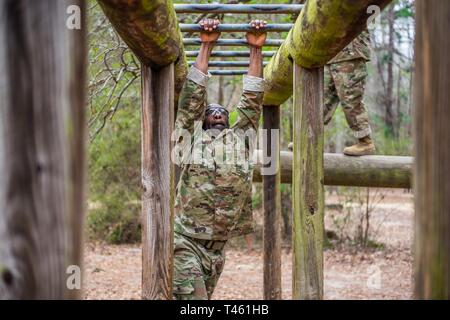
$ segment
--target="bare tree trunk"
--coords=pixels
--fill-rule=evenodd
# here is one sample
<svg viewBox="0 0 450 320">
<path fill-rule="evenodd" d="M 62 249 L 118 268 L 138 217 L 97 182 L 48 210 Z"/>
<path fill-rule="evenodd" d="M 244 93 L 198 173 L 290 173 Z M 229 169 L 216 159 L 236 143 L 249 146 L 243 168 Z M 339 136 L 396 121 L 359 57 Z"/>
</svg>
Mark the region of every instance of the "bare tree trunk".
<svg viewBox="0 0 450 320">
<path fill-rule="evenodd" d="M 224 105 L 224 80 L 225 80 L 223 76 L 221 76 L 220 78 L 219 76 L 218 89 L 218 101 L 217 103 L 222 106 Z"/>
<path fill-rule="evenodd" d="M 384 99 L 385 111 L 385 122 L 388 130 L 391 135 L 396 136 L 395 125 L 395 116 L 393 110 L 393 91 L 394 83 L 393 64 L 395 45 L 395 32 L 394 27 L 395 17 L 394 4 L 390 4 L 388 8 L 387 14 L 388 24 L 388 37 L 387 60 L 387 73 L 386 90 Z"/>
<path fill-rule="evenodd" d="M 396 116 L 396 123 L 395 130 L 397 138 L 399 138 L 400 134 L 400 130 L 402 122 L 402 109 L 401 86 L 401 79 L 402 79 L 401 75 L 402 71 L 400 67 L 398 69 L 397 87 L 396 89 L 397 95 Z"/>
<path fill-rule="evenodd" d="M 37 1 L 15 0 L 0 1 L 0 100 L 2 104 L 0 111 L 0 168 L 2 175 L 0 190 L 0 299 L 61 299 L 81 297 L 80 286 L 82 262 L 82 239 L 84 214 L 85 158 L 84 154 L 85 140 L 85 77 L 86 73 L 85 4 L 82 0 L 63 1 L 43 0 Z M 67 10 L 70 5 L 78 5 L 80 15 L 75 12 L 74 19 L 80 19 L 82 30 L 69 30 L 66 25 Z"/>
</svg>

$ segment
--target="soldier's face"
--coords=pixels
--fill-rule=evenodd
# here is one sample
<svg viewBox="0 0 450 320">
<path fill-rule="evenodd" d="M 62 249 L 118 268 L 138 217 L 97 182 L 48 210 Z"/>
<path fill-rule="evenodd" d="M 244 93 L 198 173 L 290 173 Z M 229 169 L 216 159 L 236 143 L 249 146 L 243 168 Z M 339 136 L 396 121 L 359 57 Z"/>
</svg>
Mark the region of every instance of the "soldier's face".
<svg viewBox="0 0 450 320">
<path fill-rule="evenodd" d="M 229 124 L 228 113 L 223 109 L 218 109 L 220 108 L 216 109 L 208 109 L 205 115 L 204 124 L 203 126 L 205 130 L 207 130 L 212 129 L 221 131 L 227 128 L 229 128 Z"/>
</svg>

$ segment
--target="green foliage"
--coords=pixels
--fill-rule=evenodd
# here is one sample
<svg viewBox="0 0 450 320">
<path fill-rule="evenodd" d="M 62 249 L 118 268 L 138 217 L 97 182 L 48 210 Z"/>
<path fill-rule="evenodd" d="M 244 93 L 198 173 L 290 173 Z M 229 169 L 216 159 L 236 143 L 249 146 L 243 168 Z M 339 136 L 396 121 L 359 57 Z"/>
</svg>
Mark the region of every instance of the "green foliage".
<svg viewBox="0 0 450 320">
<path fill-rule="evenodd" d="M 263 200 L 262 195 L 262 185 L 260 184 L 258 184 L 254 186 L 254 190 L 252 193 L 252 206 L 253 210 L 256 210 L 261 208 Z"/>
<path fill-rule="evenodd" d="M 89 179 L 90 183 L 89 204 L 89 210 L 87 218 L 87 232 L 89 239 L 106 241 L 112 243 L 136 242 L 140 240 L 140 109 L 139 80 L 139 66 L 133 55 L 113 30 L 96 1 L 90 1 L 88 14 L 89 28 L 89 128 L 90 143 L 89 150 Z"/>
<path fill-rule="evenodd" d="M 115 121 L 107 123 L 101 134 L 91 143 L 89 151 L 90 159 L 89 165 L 90 175 L 90 199 L 93 209 L 89 210 L 87 224 L 89 238 L 103 240 L 112 243 L 136 242 L 140 240 L 140 132 L 139 109 L 133 103 L 118 111 Z"/>
<path fill-rule="evenodd" d="M 231 128 L 234 124 L 235 124 L 237 120 L 238 114 L 237 110 L 234 110 L 230 112 L 229 117 L 229 122 Z"/>
<path fill-rule="evenodd" d="M 105 241 L 112 244 L 131 243 L 139 242 L 141 238 L 141 231 L 140 214 L 141 208 L 140 204 L 125 204 L 122 200 L 119 193 L 110 193 L 101 198 L 105 207 L 96 208 L 90 210 L 87 218 L 88 232 L 88 236 L 90 240 L 98 240 Z"/>
</svg>

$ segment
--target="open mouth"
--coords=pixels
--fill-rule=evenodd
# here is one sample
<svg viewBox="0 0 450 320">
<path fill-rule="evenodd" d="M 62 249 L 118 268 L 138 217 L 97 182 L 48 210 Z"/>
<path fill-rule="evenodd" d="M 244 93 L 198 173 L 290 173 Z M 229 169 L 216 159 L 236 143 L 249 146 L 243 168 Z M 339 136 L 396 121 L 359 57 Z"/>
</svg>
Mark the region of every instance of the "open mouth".
<svg viewBox="0 0 450 320">
<path fill-rule="evenodd" d="M 228 125 L 227 124 L 225 120 L 214 120 L 213 122 L 212 120 L 211 127 L 214 128 L 224 128 Z"/>
<path fill-rule="evenodd" d="M 215 129 L 222 130 L 226 128 L 226 124 L 225 124 L 221 122 L 217 123 L 215 123 L 211 125 L 211 128 Z"/>
</svg>

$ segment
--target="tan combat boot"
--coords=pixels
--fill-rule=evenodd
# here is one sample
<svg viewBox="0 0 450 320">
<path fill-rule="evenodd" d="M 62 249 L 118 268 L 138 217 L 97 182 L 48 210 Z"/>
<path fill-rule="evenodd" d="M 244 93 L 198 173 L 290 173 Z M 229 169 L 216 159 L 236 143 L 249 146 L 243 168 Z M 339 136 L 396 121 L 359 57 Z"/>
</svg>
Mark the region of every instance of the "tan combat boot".
<svg viewBox="0 0 450 320">
<path fill-rule="evenodd" d="M 375 150 L 375 146 L 370 136 L 367 137 L 359 139 L 358 143 L 349 147 L 346 147 L 343 152 L 345 155 L 352 156 L 358 156 L 369 155 L 374 154 Z"/>
</svg>

